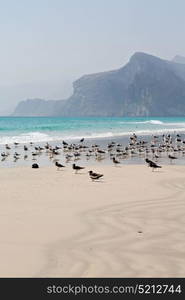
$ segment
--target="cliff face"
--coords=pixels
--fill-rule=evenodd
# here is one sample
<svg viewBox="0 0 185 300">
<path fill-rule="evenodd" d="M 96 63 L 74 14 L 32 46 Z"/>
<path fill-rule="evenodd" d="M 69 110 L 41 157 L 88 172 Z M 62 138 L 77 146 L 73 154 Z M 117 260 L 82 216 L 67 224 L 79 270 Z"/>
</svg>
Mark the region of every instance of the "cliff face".
<svg viewBox="0 0 185 300">
<path fill-rule="evenodd" d="M 30 116 L 28 117 L 37 116 L 58 116 L 58 112 L 60 114 L 59 112 L 62 111 L 65 101 L 65 100 L 60 101 L 48 100 L 48 101 L 41 99 L 27 99 L 29 100 L 22 101 L 18 104 L 14 111 L 13 116 Z"/>
<path fill-rule="evenodd" d="M 75 81 L 73 85 L 74 91 L 72 96 L 65 101 L 44 101 L 40 102 L 34 101 L 33 107 L 29 100 L 19 104 L 15 111 L 16 115 L 28 115 L 30 110 L 34 116 L 34 110 L 38 114 L 46 115 L 75 116 L 185 116 L 185 65 L 180 63 L 172 62 L 160 59 L 154 56 L 142 53 L 135 53 L 127 64 L 123 67 L 117 70 L 108 72 L 104 72 L 90 75 L 86 75 Z"/>
</svg>

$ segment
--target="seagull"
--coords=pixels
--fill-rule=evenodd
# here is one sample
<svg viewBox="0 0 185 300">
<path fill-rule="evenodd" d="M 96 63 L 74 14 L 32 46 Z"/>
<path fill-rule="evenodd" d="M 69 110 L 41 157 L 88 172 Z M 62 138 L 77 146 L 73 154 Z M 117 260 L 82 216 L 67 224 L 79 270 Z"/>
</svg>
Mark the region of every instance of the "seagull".
<svg viewBox="0 0 185 300">
<path fill-rule="evenodd" d="M 56 146 L 55 145 L 55 150 L 60 150 L 61 148 L 62 147 Z"/>
<path fill-rule="evenodd" d="M 106 152 L 103 150 L 98 149 L 97 152 L 101 154 L 105 154 Z"/>
<path fill-rule="evenodd" d="M 177 159 L 178 158 L 172 155 L 168 155 L 169 160 L 170 158 L 171 164 L 173 160 Z"/>
<path fill-rule="evenodd" d="M 35 164 L 32 164 L 32 168 L 36 169 L 40 167 L 39 166 L 37 163 L 33 163 Z"/>
<path fill-rule="evenodd" d="M 7 143 L 5 146 L 7 150 L 10 150 L 11 148 Z"/>
<path fill-rule="evenodd" d="M 116 157 L 113 157 L 113 163 L 116 165 L 121 163 L 119 161 L 114 158 Z"/>
<path fill-rule="evenodd" d="M 62 142 L 65 147 L 66 145 L 67 147 L 68 143 L 64 141 Z"/>
<path fill-rule="evenodd" d="M 145 161 L 148 165 L 149 166 L 151 165 L 149 164 L 154 162 L 149 159 L 147 158 L 146 157 Z"/>
<path fill-rule="evenodd" d="M 16 152 L 15 151 L 14 156 L 20 156 L 20 154 Z"/>
<path fill-rule="evenodd" d="M 82 155 L 78 152 L 75 152 L 74 155 L 74 157 L 78 157 Z"/>
<path fill-rule="evenodd" d="M 65 166 L 61 164 L 56 161 L 55 164 L 55 165 L 57 168 L 59 170 L 65 167 Z"/>
<path fill-rule="evenodd" d="M 54 149 L 53 148 L 52 153 L 55 155 L 60 155 L 60 152 Z"/>
<path fill-rule="evenodd" d="M 4 154 L 6 153 L 5 152 L 1 153 L 1 155 L 3 158 L 8 156 L 8 154 Z"/>
<path fill-rule="evenodd" d="M 16 160 L 20 159 L 20 155 L 17 155 L 15 152 L 14 157 L 15 161 Z"/>
<path fill-rule="evenodd" d="M 78 166 L 74 164 L 72 166 L 73 170 L 77 171 L 74 173 L 76 173 L 81 170 L 85 168 L 83 167 Z"/>
<path fill-rule="evenodd" d="M 99 178 L 103 177 L 103 174 L 94 173 L 93 171 L 89 171 L 89 175 L 90 177 L 93 181 L 96 180 L 101 179 Z"/>
<path fill-rule="evenodd" d="M 151 161 L 149 164 L 150 165 L 148 166 L 152 168 L 152 171 L 154 171 L 154 169 L 161 168 L 162 168 L 162 167 L 158 165 L 154 162 Z"/>
<path fill-rule="evenodd" d="M 33 152 L 32 151 L 32 156 L 37 156 L 38 154 L 39 153 Z"/>
<path fill-rule="evenodd" d="M 67 154 L 65 158 L 68 160 L 72 158 L 73 156 L 69 154 Z"/>
</svg>

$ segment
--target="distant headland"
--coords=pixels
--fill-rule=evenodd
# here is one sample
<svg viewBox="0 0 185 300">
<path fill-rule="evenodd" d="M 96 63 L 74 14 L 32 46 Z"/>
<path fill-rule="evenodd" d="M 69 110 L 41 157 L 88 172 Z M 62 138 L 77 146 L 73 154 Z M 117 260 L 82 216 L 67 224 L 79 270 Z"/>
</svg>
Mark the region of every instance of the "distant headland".
<svg viewBox="0 0 185 300">
<path fill-rule="evenodd" d="M 149 116 L 185 116 L 185 57 L 176 55 L 173 60 L 169 61 L 141 52 L 136 52 L 130 59 L 127 64 L 119 69 L 111 71 L 88 75 L 84 75 L 73 83 L 73 94 L 68 99 L 53 101 L 55 100 L 30 99 L 20 102 L 11 116 L 53 116 L 76 117 L 108 117 Z"/>
</svg>

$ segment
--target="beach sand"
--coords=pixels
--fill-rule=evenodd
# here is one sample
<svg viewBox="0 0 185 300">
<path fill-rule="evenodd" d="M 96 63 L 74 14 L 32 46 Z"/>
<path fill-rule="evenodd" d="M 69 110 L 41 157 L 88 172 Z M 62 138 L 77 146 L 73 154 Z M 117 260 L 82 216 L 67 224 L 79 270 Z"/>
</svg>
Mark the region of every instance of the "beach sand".
<svg viewBox="0 0 185 300">
<path fill-rule="evenodd" d="M 119 167 L 98 165 L 93 166 L 93 170 L 104 174 L 103 180 L 99 182 L 92 182 L 86 172 L 92 168 L 88 167 L 80 174 L 74 174 L 70 166 L 60 172 L 53 167 L 44 167 L 36 170 L 26 167 L 0 169 L 0 277 L 185 277 L 185 166 L 165 166 L 161 169 L 154 172 L 145 165 L 123 165 Z"/>
</svg>

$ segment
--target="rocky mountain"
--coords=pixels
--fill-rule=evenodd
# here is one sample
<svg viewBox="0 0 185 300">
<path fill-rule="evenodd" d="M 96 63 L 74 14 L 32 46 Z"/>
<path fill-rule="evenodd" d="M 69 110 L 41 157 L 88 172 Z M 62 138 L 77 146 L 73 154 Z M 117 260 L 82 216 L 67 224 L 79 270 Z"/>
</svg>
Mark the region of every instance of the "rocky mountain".
<svg viewBox="0 0 185 300">
<path fill-rule="evenodd" d="M 35 99 L 27 99 L 29 100 L 22 101 L 18 104 L 14 111 L 13 116 L 30 116 L 28 117 L 37 116 L 58 116 L 63 109 L 65 101 L 66 100 L 57 101 L 59 100 L 53 100 Z"/>
<path fill-rule="evenodd" d="M 154 56 L 138 52 L 131 57 L 129 62 L 123 67 L 117 70 L 89 75 L 85 75 L 73 83 L 74 94 L 66 100 L 55 101 L 33 100 L 22 101 L 17 107 L 14 113 L 17 116 L 37 115 L 70 116 L 135 116 L 185 116 L 185 64 L 164 60 Z"/>
</svg>

